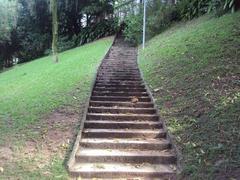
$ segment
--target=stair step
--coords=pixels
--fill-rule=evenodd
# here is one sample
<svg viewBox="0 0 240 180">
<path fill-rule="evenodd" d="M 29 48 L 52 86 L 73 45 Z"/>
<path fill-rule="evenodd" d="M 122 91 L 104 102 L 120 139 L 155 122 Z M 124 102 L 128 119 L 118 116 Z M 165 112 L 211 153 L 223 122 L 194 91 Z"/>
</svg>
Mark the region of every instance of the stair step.
<svg viewBox="0 0 240 180">
<path fill-rule="evenodd" d="M 130 108 L 124 107 L 126 108 L 116 106 L 114 107 L 94 107 L 90 106 L 88 112 L 93 113 L 108 113 L 117 114 L 124 113 L 124 114 L 128 113 L 132 113 L 137 114 L 137 113 L 142 114 L 140 113 L 145 114 L 154 114 L 156 113 L 156 109 L 152 108 Z"/>
<path fill-rule="evenodd" d="M 125 128 L 132 129 L 147 129 L 162 128 L 162 123 L 158 122 L 144 121 L 117 121 L 109 120 L 111 121 L 103 120 L 105 121 L 97 120 L 86 120 L 84 126 L 86 128 L 93 128 L 116 129 L 127 129 Z"/>
<path fill-rule="evenodd" d="M 153 151 L 139 150 L 133 149 L 135 150 L 125 149 L 118 150 L 116 149 L 96 149 L 82 148 L 84 147 L 80 148 L 76 154 L 76 161 L 81 163 L 85 162 L 92 163 L 96 162 L 99 163 L 103 162 L 106 163 L 108 162 L 113 163 L 115 162 L 120 163 L 143 163 L 160 164 L 158 163 L 164 164 L 168 163 L 169 164 L 175 163 L 176 159 L 174 154 L 169 151 Z"/>
<path fill-rule="evenodd" d="M 159 119 L 158 115 L 156 114 L 115 114 L 99 113 L 88 113 L 86 119 L 89 120 L 135 120 L 139 121 L 143 120 L 152 121 L 158 121 Z"/>
<path fill-rule="evenodd" d="M 118 106 L 119 107 L 129 107 L 144 108 L 153 108 L 154 106 L 152 102 L 141 102 L 135 103 L 127 102 L 111 101 L 90 101 L 90 106 L 95 106 L 110 107 Z"/>
<path fill-rule="evenodd" d="M 135 81 L 129 82 L 131 81 L 126 82 L 126 81 L 119 82 L 114 80 L 107 79 L 105 80 L 97 80 L 96 82 L 96 86 L 99 85 L 106 85 L 111 84 L 116 86 L 117 85 L 124 85 L 131 86 L 142 85 L 143 83 L 139 81 Z"/>
<path fill-rule="evenodd" d="M 76 163 L 70 170 L 71 175 L 74 176 L 80 176 L 83 178 L 115 178 L 131 178 L 142 177 L 150 179 L 154 178 L 158 178 L 158 180 L 169 179 L 175 179 L 175 166 L 173 165 L 152 165 L 145 163 L 147 164 L 134 164 L 112 163 Z"/>
<path fill-rule="evenodd" d="M 145 90 L 145 86 L 140 84 L 136 85 L 128 85 L 114 84 L 96 84 L 96 86 L 94 87 L 100 88 L 98 87 L 113 88 L 124 88 L 129 89 L 133 88 L 137 89 L 144 88 Z"/>
<path fill-rule="evenodd" d="M 123 84 L 130 83 L 128 84 L 135 83 L 145 83 L 141 80 L 115 80 L 115 76 L 114 78 L 110 77 L 106 77 L 106 79 L 104 80 L 97 80 L 98 83 L 105 82 L 109 82 L 115 84 Z"/>
<path fill-rule="evenodd" d="M 158 130 L 148 130 L 130 129 L 84 129 L 83 132 L 83 137 L 86 138 L 153 138 L 162 138 L 166 136 L 166 132 L 162 129 Z"/>
<path fill-rule="evenodd" d="M 91 94 L 94 96 L 147 96 L 149 95 L 145 92 L 107 92 L 95 91 Z"/>
<path fill-rule="evenodd" d="M 113 138 L 115 139 L 101 138 L 83 138 L 80 142 L 81 147 L 90 148 L 105 149 L 103 148 L 110 149 L 108 148 L 115 149 L 136 149 L 143 150 L 141 149 L 150 150 L 163 150 L 169 148 L 170 148 L 170 142 L 164 139 L 121 139 Z"/>
<path fill-rule="evenodd" d="M 96 87 L 95 86 L 94 91 L 103 91 L 118 92 L 146 92 L 146 89 L 144 88 L 121 88 L 107 87 L 109 88 L 103 87 Z"/>
<path fill-rule="evenodd" d="M 115 101 L 130 102 L 135 100 L 136 98 L 129 96 L 124 96 L 126 97 L 122 96 L 93 96 L 92 95 L 91 100 L 96 101 Z M 138 102 L 151 102 L 151 99 L 148 97 L 140 96 L 142 97 L 137 97 Z"/>
</svg>

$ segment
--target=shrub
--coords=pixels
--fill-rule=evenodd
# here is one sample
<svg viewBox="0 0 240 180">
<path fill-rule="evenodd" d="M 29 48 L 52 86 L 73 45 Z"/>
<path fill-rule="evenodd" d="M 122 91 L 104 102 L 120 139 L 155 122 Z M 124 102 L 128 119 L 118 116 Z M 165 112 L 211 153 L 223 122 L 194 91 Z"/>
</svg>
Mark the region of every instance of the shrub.
<svg viewBox="0 0 240 180">
<path fill-rule="evenodd" d="M 117 19 L 111 19 L 107 20 L 104 20 L 98 23 L 94 24 L 91 25 L 81 29 L 81 31 L 77 37 L 75 41 L 76 45 L 80 45 L 91 42 L 98 39 L 103 37 L 108 36 L 115 34 L 118 28 Z"/>
<path fill-rule="evenodd" d="M 172 22 L 178 20 L 178 12 L 175 6 L 176 5 L 170 5 L 163 3 L 159 0 L 151 0 L 153 1 L 148 1 L 147 8 L 147 12 L 146 29 L 147 35 L 146 33 L 147 39 L 148 39 L 154 36 L 164 30 L 171 25 Z M 126 20 L 125 18 L 126 27 L 124 31 L 124 34 L 126 38 L 126 40 L 133 42 L 135 44 L 140 44 L 141 42 L 142 31 L 143 19 L 143 15 L 141 10 L 140 13 L 136 15 L 132 14 L 127 16 Z"/>
<path fill-rule="evenodd" d="M 125 19 L 126 27 L 124 31 L 124 34 L 127 41 L 131 42 L 136 45 L 141 43 L 142 30 L 142 26 L 143 22 L 142 21 L 143 17 L 142 14 L 137 14 L 139 15 L 130 15 Z"/>
</svg>

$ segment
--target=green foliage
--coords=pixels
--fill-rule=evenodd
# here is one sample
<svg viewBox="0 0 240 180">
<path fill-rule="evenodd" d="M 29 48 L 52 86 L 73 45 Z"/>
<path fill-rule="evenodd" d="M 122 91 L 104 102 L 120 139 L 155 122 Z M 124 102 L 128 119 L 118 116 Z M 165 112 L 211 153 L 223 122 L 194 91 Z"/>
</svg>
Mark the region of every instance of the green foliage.
<svg viewBox="0 0 240 180">
<path fill-rule="evenodd" d="M 217 16 L 225 14 L 225 13 L 230 11 L 234 13 L 235 9 L 236 0 L 181 0 L 177 2 L 177 7 L 182 19 L 184 19 L 189 20 L 202 15 L 208 12 L 208 13 L 212 12 L 216 14 Z"/>
<path fill-rule="evenodd" d="M 239 152 L 240 148 L 240 134 L 239 111 L 240 105 L 239 82 L 239 59 L 240 55 L 239 46 L 240 41 L 239 37 L 240 27 L 240 11 L 217 18 L 214 18 L 207 15 L 184 23 L 183 22 L 176 25 L 150 40 L 146 45 L 145 50 L 140 50 L 139 65 L 143 72 L 146 82 L 150 85 L 151 89 L 159 89 L 154 95 L 160 108 L 161 115 L 166 121 L 170 131 L 174 134 L 175 141 L 183 155 L 183 179 L 237 179 L 239 178 L 238 173 L 234 173 L 237 168 L 240 167 L 240 156 Z"/>
<path fill-rule="evenodd" d="M 112 19 L 108 20 L 103 20 L 100 22 L 86 27 L 81 29 L 81 31 L 77 37 L 76 40 L 76 45 L 81 45 L 86 43 L 91 42 L 97 39 L 115 34 L 118 28 L 117 19 Z"/>
<path fill-rule="evenodd" d="M 125 19 L 126 27 L 124 30 L 124 33 L 126 40 L 131 42 L 136 45 L 141 43 L 142 29 L 142 21 L 143 17 L 142 14 L 138 14 L 140 15 L 130 15 Z"/>
<path fill-rule="evenodd" d="M 17 44 L 15 48 L 13 42 L 14 41 L 15 41 L 16 36 L 15 36 L 16 16 L 16 2 L 15 0 L 9 1 L 4 0 L 0 0 L 0 47 L 0 71 L 4 66 L 9 67 L 10 67 L 13 65 L 13 61 L 12 61 L 16 48 L 17 50 Z"/>
<path fill-rule="evenodd" d="M 175 6 L 166 4 L 164 2 L 163 4 L 161 0 L 149 0 L 147 4 L 147 16 L 146 25 L 147 39 L 151 38 L 152 37 L 161 32 L 171 25 L 174 21 L 178 20 L 178 14 L 177 10 Z M 140 13 L 136 14 L 132 14 L 128 15 L 126 19 L 125 18 L 126 27 L 124 31 L 124 35 L 125 35 L 127 40 L 132 42 L 135 44 L 140 44 L 141 42 L 142 33 L 143 17 L 142 10 L 140 10 Z"/>
<path fill-rule="evenodd" d="M 210 0 L 182 0 L 178 2 L 177 7 L 178 10 L 181 17 L 181 19 L 185 19 L 189 20 L 199 16 L 206 13 L 208 9 L 208 4 Z"/>
<path fill-rule="evenodd" d="M 218 16 L 225 14 L 225 13 L 230 11 L 233 12 L 235 11 L 235 0 L 211 0 L 208 5 L 208 12 L 213 12 Z"/>
<path fill-rule="evenodd" d="M 0 65 L 7 67 L 12 66 L 14 57 L 19 58 L 19 63 L 26 62 L 49 53 L 49 49 L 51 49 L 52 32 L 52 28 L 51 24 L 52 20 L 51 16 L 49 0 L 12 0 L 10 1 L 0 0 L 0 31 L 2 32 L 0 35 Z M 116 21 L 112 18 L 114 0 L 99 0 L 93 1 L 75 0 L 73 1 L 57 1 L 59 28 L 59 39 L 60 43 L 58 48 L 62 51 L 84 44 L 105 36 L 112 35 L 116 30 Z M 15 34 L 13 39 L 12 32 L 13 30 Z"/>
</svg>

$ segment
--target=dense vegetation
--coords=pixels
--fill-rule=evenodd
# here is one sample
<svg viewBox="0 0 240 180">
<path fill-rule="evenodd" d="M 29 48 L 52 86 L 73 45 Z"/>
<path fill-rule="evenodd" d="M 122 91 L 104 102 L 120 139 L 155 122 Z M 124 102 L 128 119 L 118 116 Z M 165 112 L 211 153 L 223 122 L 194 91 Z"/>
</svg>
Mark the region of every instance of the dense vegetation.
<svg viewBox="0 0 240 180">
<path fill-rule="evenodd" d="M 140 66 L 144 74 L 145 79 L 152 89 L 160 109 L 161 116 L 165 119 L 170 130 L 175 137 L 175 141 L 183 154 L 183 158 L 182 162 L 184 179 L 239 179 L 240 155 L 240 125 L 239 120 L 240 98 L 240 78 L 239 74 L 240 40 L 240 12 L 219 17 L 205 16 L 185 23 L 181 23 L 176 25 L 150 40 L 147 44 L 145 50 L 141 50 L 140 55 Z"/>
<path fill-rule="evenodd" d="M 50 10 L 50 0 L 7 0 L 9 1 L 0 0 L 0 13 L 1 17 L 0 22 L 0 31 L 5 33 L 0 33 L 0 69 L 4 67 L 11 67 L 16 62 L 23 63 L 39 57 L 50 54 L 51 50 L 52 32 L 52 14 Z M 111 35 L 115 33 L 117 26 L 117 22 L 113 15 L 114 0 L 87 1 L 83 0 L 75 0 L 73 1 L 58 1 L 57 6 L 59 26 L 59 40 L 58 49 L 60 52 L 87 43 L 105 36 Z"/>
<path fill-rule="evenodd" d="M 178 0 L 176 4 L 172 3 L 175 1 L 150 0 L 147 0 L 147 16 L 146 25 L 147 31 L 146 35 L 147 39 L 149 39 L 163 31 L 168 28 L 175 23 L 179 21 L 186 21 L 198 17 L 207 13 L 215 14 L 216 16 L 220 16 L 228 12 L 233 12 L 237 10 L 240 6 L 240 2 L 236 0 Z M 140 6 L 138 13 L 129 13 L 125 20 L 126 25 L 125 34 L 127 40 L 131 41 L 136 44 L 140 44 L 141 43 L 143 19 L 143 11 Z M 131 12 L 131 7 L 128 7 L 128 11 Z"/>
</svg>

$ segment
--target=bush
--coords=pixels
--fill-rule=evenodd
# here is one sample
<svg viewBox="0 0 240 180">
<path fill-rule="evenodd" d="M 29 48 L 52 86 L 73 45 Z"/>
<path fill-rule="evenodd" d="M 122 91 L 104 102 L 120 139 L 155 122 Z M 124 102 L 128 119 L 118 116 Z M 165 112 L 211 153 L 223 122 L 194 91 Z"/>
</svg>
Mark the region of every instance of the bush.
<svg viewBox="0 0 240 180">
<path fill-rule="evenodd" d="M 17 57 L 19 58 L 20 62 L 20 63 L 29 61 L 36 58 L 43 56 L 46 49 L 48 49 L 50 46 L 51 41 L 49 40 L 51 39 L 49 34 L 44 34 L 28 32 L 25 35 L 24 33 L 24 38 L 21 39 L 20 44 L 20 49 L 17 53 Z"/>
<path fill-rule="evenodd" d="M 181 19 L 189 20 L 207 13 L 213 12 L 215 15 L 219 16 L 224 14 L 230 11 L 235 11 L 235 6 L 237 2 L 237 0 L 179 0 L 177 4 L 177 8 L 180 15 Z"/>
<path fill-rule="evenodd" d="M 170 5 L 163 3 L 159 0 L 151 0 L 153 1 L 148 1 L 147 8 L 147 12 L 146 29 L 147 35 L 146 33 L 147 39 L 148 39 L 154 36 L 164 30 L 172 24 L 172 22 L 178 20 L 178 12 L 175 6 L 174 5 Z M 124 34 L 126 38 L 126 40 L 130 41 L 136 45 L 141 43 L 142 31 L 143 19 L 143 15 L 141 10 L 140 13 L 136 15 L 130 15 L 125 19 L 126 27 L 124 31 Z"/>
<path fill-rule="evenodd" d="M 131 15 L 129 16 L 125 19 L 126 27 L 124 31 L 124 34 L 127 41 L 131 42 L 136 45 L 141 43 L 142 30 L 142 26 L 143 22 L 142 21 L 143 17 L 142 14 L 138 14 L 140 15 Z"/>
<path fill-rule="evenodd" d="M 108 20 L 104 20 L 100 22 L 86 27 L 81 29 L 81 31 L 77 37 L 75 41 L 76 45 L 80 45 L 91 42 L 100 38 L 112 35 L 116 33 L 118 28 L 117 19 L 112 19 Z"/>
</svg>

